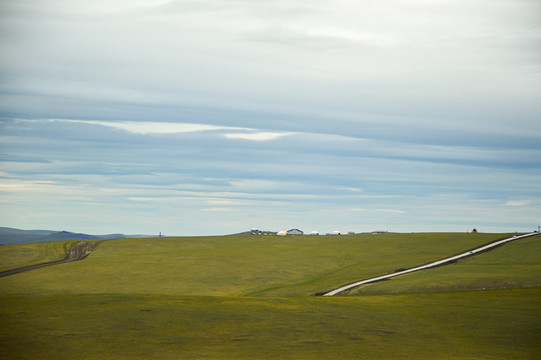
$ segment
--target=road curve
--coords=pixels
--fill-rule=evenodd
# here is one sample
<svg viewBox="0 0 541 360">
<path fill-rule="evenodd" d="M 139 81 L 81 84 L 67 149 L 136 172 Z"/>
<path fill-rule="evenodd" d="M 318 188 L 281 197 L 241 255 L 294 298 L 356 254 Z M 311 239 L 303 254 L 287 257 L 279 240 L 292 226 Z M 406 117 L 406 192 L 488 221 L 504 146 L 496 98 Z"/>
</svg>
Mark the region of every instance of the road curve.
<svg viewBox="0 0 541 360">
<path fill-rule="evenodd" d="M 0 277 L 4 277 L 48 266 L 65 263 L 82 260 L 86 258 L 96 247 L 101 241 L 81 241 L 70 248 L 66 254 L 65 258 L 61 260 L 43 263 L 14 269 L 7 270 L 0 273 Z"/>
<path fill-rule="evenodd" d="M 406 274 L 417 271 L 435 267 L 451 263 L 463 258 L 475 255 L 479 253 L 487 251 L 511 241 L 536 235 L 539 233 L 535 232 L 533 233 L 523 234 L 500 240 L 495 241 L 467 251 L 461 254 L 412 268 L 377 277 L 371 278 L 348 284 L 326 292 L 315 294 L 321 296 L 333 296 L 362 285 L 388 279 L 397 276 Z"/>
</svg>

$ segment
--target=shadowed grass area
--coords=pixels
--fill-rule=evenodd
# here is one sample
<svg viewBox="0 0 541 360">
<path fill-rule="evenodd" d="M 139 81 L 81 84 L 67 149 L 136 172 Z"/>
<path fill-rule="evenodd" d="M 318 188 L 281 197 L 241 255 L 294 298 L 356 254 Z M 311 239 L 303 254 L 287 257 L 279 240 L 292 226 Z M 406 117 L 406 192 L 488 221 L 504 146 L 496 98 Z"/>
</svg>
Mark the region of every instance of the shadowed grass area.
<svg viewBox="0 0 541 360">
<path fill-rule="evenodd" d="M 496 239 L 505 238 L 505 234 L 423 233 L 419 234 L 400 234 L 337 236 L 290 236 L 283 238 L 272 236 L 235 236 L 135 239 L 123 239 L 102 242 L 90 257 L 81 262 L 58 265 L 0 279 L 0 293 L 9 294 L 86 293 L 134 293 L 231 296 L 247 295 L 254 296 L 292 296 L 307 295 L 360 279 L 388 273 L 400 268 L 410 267 L 448 256 Z"/>
<path fill-rule="evenodd" d="M 504 290 L 354 297 L 312 297 L 270 298 L 179 296 L 122 294 L 11 296 L 0 296 L 0 358 L 14 359 L 285 359 L 536 359 L 541 349 L 538 339 L 541 335 L 539 300 L 541 296 L 541 288 Z"/>
</svg>

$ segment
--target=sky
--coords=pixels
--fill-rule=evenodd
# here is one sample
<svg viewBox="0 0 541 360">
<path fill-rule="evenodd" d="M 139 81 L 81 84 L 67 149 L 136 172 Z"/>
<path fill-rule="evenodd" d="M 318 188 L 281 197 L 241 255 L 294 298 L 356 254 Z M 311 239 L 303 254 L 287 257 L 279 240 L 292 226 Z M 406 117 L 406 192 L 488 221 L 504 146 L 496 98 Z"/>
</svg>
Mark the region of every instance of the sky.
<svg viewBox="0 0 541 360">
<path fill-rule="evenodd" d="M 297 228 L 309 232 L 385 230 L 399 232 L 453 231 L 511 232 L 536 230 L 541 221 L 541 2 L 534 0 L 266 0 L 2 0 L 0 8 L 0 226 L 28 229 L 47 229 L 102 234 L 222 235 L 256 228 L 277 231 Z"/>
</svg>

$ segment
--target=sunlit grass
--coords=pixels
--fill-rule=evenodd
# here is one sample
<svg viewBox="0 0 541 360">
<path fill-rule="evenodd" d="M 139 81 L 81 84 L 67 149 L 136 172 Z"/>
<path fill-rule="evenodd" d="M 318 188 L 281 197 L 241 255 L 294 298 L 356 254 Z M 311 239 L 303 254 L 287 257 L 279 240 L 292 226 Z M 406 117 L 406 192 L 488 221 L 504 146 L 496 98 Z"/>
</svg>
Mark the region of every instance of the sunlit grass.
<svg viewBox="0 0 541 360">
<path fill-rule="evenodd" d="M 541 286 L 541 236 L 535 236 L 522 239 L 509 243 L 485 253 L 461 260 L 457 263 L 423 271 L 413 273 L 398 277 L 382 282 L 362 286 L 350 292 L 350 295 L 403 293 L 414 292 L 461 290 L 494 289 L 529 287 Z"/>
<path fill-rule="evenodd" d="M 0 297 L 0 315 L 3 325 L 0 331 L 0 357 L 9 359 L 277 359 L 535 359 L 541 349 L 539 341 L 540 289 L 516 289 L 509 290 L 355 297 L 314 297 L 270 298 L 178 296 L 125 294 L 10 296 Z"/>
<path fill-rule="evenodd" d="M 0 246 L 0 271 L 33 265 L 45 262 L 60 260 L 64 258 L 69 248 L 79 241 L 75 240 L 73 241 L 61 241 L 23 244 Z"/>
<path fill-rule="evenodd" d="M 291 296 L 308 295 L 362 278 L 384 274 L 400 268 L 410 267 L 460 252 L 483 243 L 506 236 L 501 234 L 425 233 L 419 234 L 357 235 L 353 236 L 291 236 L 284 238 L 273 236 L 244 236 L 126 239 L 103 241 L 85 261 L 39 269 L 0 280 L 0 292 L 14 294 L 81 293 L 135 293 L 227 296 L 249 295 L 254 296 Z"/>
<path fill-rule="evenodd" d="M 506 238 L 507 234 L 448 234 L 428 233 L 342 236 L 292 236 L 285 239 L 271 236 L 244 236 L 129 239 L 103 241 L 85 261 L 58 265 L 0 278 L 0 358 L 15 359 L 372 359 L 536 359 L 541 350 L 539 339 L 541 335 L 540 238 L 530 238 L 510 243 L 492 251 L 446 266 L 412 274 L 352 291 L 350 296 L 324 297 L 305 296 L 342 284 L 443 258 L 496 239 Z M 64 256 L 70 242 L 1 247 L 5 267 L 16 267 Z"/>
</svg>

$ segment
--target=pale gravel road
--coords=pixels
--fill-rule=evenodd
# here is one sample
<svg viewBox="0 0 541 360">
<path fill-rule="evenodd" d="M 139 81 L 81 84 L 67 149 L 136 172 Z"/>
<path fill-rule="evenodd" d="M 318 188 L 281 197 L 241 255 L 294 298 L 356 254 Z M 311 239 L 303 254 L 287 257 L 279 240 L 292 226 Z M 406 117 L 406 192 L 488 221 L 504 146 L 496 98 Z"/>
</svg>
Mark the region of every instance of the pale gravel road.
<svg viewBox="0 0 541 360">
<path fill-rule="evenodd" d="M 320 293 L 317 295 L 328 296 L 333 296 L 362 285 L 388 279 L 393 277 L 431 268 L 451 263 L 463 258 L 471 256 L 486 251 L 490 250 L 498 246 L 500 246 L 508 242 L 532 236 L 539 235 L 535 232 L 521 235 L 518 235 L 508 238 L 492 242 L 474 249 L 469 250 L 464 253 L 416 267 L 400 271 L 385 275 L 367 279 L 345 285 L 327 292 Z"/>
</svg>

